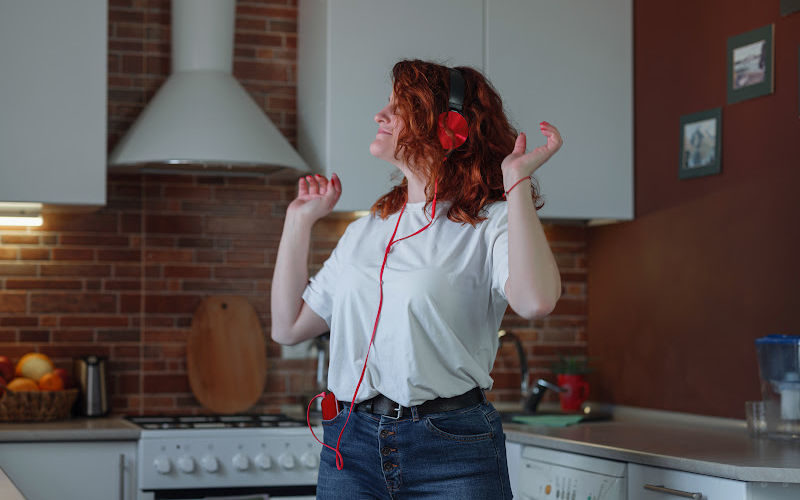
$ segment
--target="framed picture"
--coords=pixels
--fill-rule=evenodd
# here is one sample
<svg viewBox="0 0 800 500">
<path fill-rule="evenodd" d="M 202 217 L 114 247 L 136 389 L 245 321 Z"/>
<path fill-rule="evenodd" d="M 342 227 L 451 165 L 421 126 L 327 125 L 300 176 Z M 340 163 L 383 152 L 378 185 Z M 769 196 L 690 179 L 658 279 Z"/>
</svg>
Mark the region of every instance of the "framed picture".
<svg viewBox="0 0 800 500">
<path fill-rule="evenodd" d="M 681 116 L 680 121 L 680 152 L 679 179 L 685 179 L 721 173 L 721 141 L 722 111 L 720 107 L 705 111 Z"/>
<path fill-rule="evenodd" d="M 761 28 L 728 38 L 727 48 L 727 87 L 728 105 L 748 99 L 771 94 L 774 90 L 773 81 L 773 37 L 774 25 L 770 24 Z"/>
<path fill-rule="evenodd" d="M 780 12 L 781 16 L 786 16 L 795 12 L 800 11 L 800 0 L 780 0 Z"/>
</svg>

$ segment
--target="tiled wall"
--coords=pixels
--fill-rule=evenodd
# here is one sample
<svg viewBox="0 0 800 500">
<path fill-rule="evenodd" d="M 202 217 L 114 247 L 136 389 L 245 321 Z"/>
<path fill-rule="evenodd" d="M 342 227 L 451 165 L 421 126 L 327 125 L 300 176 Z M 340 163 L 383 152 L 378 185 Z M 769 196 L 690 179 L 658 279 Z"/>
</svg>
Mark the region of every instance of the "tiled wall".
<svg viewBox="0 0 800 500">
<path fill-rule="evenodd" d="M 265 391 L 252 411 L 279 411 L 282 404 L 305 403 L 314 388 L 315 361 L 282 359 L 280 346 L 269 340 L 269 289 L 285 208 L 294 195 L 294 182 L 262 178 L 176 175 L 110 175 L 108 181 L 108 204 L 100 211 L 47 214 L 42 228 L 0 228 L 0 353 L 15 358 L 28 351 L 40 351 L 52 356 L 57 365 L 70 368 L 72 358 L 92 353 L 108 356 L 113 413 L 191 413 L 204 411 L 191 394 L 186 374 L 185 345 L 195 307 L 207 296 L 225 294 L 246 296 L 258 312 L 267 340 L 268 371 Z M 111 0 L 109 35 L 109 148 L 117 142 L 167 75 L 169 66 L 169 3 L 164 0 Z M 296 1 L 282 2 L 238 1 L 234 73 L 291 142 L 296 140 Z M 546 230 L 562 272 L 565 293 L 552 316 L 532 323 L 509 313 L 502 326 L 521 337 L 528 356 L 532 379 L 547 374 L 550 363 L 560 354 L 578 354 L 586 351 L 586 231 L 583 227 L 547 226 Z M 519 369 L 513 345 L 502 345 L 493 373 L 495 387 L 490 398 L 508 400 L 519 398 Z M 319 222 L 313 230 L 311 262 L 312 273 L 321 265 L 352 218 L 338 215 Z"/>
</svg>

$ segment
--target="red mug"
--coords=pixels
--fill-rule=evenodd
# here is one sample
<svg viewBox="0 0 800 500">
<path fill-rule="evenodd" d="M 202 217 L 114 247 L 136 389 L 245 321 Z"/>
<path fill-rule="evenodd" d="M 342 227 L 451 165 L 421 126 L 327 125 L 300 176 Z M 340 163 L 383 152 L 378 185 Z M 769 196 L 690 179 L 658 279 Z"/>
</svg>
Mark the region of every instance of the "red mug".
<svg viewBox="0 0 800 500">
<path fill-rule="evenodd" d="M 580 410 L 582 403 L 588 399 L 589 393 L 589 385 L 584 375 L 578 374 L 557 374 L 557 385 L 566 391 L 559 393 L 560 404 L 563 411 L 576 411 Z"/>
</svg>

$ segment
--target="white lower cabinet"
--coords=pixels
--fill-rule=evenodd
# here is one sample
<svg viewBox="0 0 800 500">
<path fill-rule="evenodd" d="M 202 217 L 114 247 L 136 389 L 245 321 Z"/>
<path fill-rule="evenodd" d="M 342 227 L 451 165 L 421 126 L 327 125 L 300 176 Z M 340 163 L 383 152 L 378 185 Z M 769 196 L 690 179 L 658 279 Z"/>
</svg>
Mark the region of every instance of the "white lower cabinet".
<svg viewBox="0 0 800 500">
<path fill-rule="evenodd" d="M 628 464 L 628 500 L 675 500 L 679 498 L 688 498 L 700 500 L 797 500 L 800 496 L 800 483 L 760 482 L 747 482 L 637 464 Z"/>
<path fill-rule="evenodd" d="M 519 443 L 506 441 L 506 447 L 507 463 L 512 494 L 514 499 L 520 497 L 518 490 L 521 466 L 522 452 L 523 446 Z"/>
<path fill-rule="evenodd" d="M 679 498 L 689 498 L 699 500 L 744 500 L 748 499 L 746 482 L 703 475 L 669 469 L 633 464 L 629 464 L 628 471 L 628 500 L 673 500 Z"/>
<path fill-rule="evenodd" d="M 137 498 L 135 461 L 137 446 L 137 441 L 80 441 L 76 442 L 10 442 L 0 443 L 0 467 L 21 492 L 27 500 L 133 500 Z"/>
<path fill-rule="evenodd" d="M 791 483 L 777 482 L 743 481 L 723 478 L 658 467 L 629 463 L 516 443 L 507 443 L 509 471 L 514 497 L 524 500 L 674 500 L 682 498 L 702 500 L 800 500 L 800 477 Z"/>
</svg>

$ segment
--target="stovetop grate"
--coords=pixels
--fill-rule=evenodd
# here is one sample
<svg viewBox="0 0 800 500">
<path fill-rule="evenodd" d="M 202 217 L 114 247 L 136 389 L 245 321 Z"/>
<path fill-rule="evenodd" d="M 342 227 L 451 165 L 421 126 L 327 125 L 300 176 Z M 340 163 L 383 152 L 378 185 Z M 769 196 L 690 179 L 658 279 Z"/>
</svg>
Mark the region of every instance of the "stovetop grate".
<svg viewBox="0 0 800 500">
<path fill-rule="evenodd" d="M 144 416 L 128 416 L 124 418 L 146 430 L 177 429 L 210 429 L 233 428 L 266 428 L 289 427 L 302 427 L 305 422 L 291 418 L 283 414 L 242 414 L 238 415 L 166 415 Z"/>
</svg>

